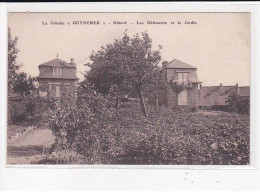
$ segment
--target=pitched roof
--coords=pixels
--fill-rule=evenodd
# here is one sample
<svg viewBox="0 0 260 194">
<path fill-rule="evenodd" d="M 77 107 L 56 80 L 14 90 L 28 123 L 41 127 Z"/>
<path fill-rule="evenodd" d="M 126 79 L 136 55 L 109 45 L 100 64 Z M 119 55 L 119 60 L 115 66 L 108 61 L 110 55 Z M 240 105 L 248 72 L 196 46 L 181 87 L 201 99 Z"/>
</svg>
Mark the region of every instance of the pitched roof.
<svg viewBox="0 0 260 194">
<path fill-rule="evenodd" d="M 197 68 L 192 66 L 177 59 L 175 59 L 173 60 L 168 63 L 166 68 L 173 68 L 188 69 L 197 69 Z"/>
<path fill-rule="evenodd" d="M 243 87 L 239 87 L 239 95 L 242 96 L 250 96 L 250 86 L 247 86 Z"/>
<path fill-rule="evenodd" d="M 75 68 L 77 66 L 73 63 L 67 63 L 64 61 L 60 59 L 56 58 L 56 59 L 50 61 L 42 64 L 38 66 L 41 67 L 45 66 L 54 67 L 61 67 L 63 66 L 71 68 Z"/>
<path fill-rule="evenodd" d="M 232 92 L 236 92 L 237 91 L 237 87 L 235 86 L 202 86 L 199 92 L 199 106 L 205 106 L 222 105 L 226 105 L 226 97 L 228 97 Z"/>
<path fill-rule="evenodd" d="M 222 105 L 226 105 L 226 99 L 232 92 L 236 92 L 239 91 L 238 95 L 239 94 L 241 96 L 250 96 L 250 88 L 249 86 L 243 87 L 239 87 L 239 90 L 237 86 L 202 86 L 199 92 L 199 106 L 205 106 Z"/>
<path fill-rule="evenodd" d="M 202 82 L 198 80 L 197 74 L 196 71 L 191 71 L 189 74 L 189 78 L 188 78 L 190 83 L 202 83 Z"/>
</svg>

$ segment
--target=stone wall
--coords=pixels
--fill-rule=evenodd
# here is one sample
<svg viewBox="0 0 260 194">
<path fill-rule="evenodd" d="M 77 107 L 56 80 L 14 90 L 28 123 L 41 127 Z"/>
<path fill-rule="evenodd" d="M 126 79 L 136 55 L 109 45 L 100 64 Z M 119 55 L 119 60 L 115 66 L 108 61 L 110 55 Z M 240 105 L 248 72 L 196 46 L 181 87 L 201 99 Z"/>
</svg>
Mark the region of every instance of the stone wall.
<svg viewBox="0 0 260 194">
<path fill-rule="evenodd" d="M 188 106 L 191 108 L 197 108 L 198 106 L 198 99 L 199 101 L 198 96 L 199 98 L 198 94 L 199 96 L 198 91 L 198 84 L 193 84 L 193 86 L 192 87 L 188 89 Z"/>
<path fill-rule="evenodd" d="M 187 90 L 187 107 L 192 108 L 197 108 L 198 106 L 198 85 L 196 84 L 194 84 L 192 88 L 188 88 L 184 90 Z M 167 107 L 171 108 L 174 107 L 178 106 L 178 97 L 176 97 L 176 94 L 169 86 L 168 91 L 166 95 L 167 97 L 166 101 L 168 101 L 165 103 Z M 159 103 L 160 101 L 160 100 L 164 100 L 163 94 L 162 96 L 159 96 Z M 160 106 L 160 103 L 159 104 Z"/>
<path fill-rule="evenodd" d="M 45 92 L 46 92 L 52 97 L 56 97 L 56 90 L 58 86 L 59 88 L 59 93 L 60 97 L 63 95 L 70 95 L 74 97 L 76 96 L 76 80 L 56 79 L 38 79 L 39 85 L 39 90 Z"/>
</svg>

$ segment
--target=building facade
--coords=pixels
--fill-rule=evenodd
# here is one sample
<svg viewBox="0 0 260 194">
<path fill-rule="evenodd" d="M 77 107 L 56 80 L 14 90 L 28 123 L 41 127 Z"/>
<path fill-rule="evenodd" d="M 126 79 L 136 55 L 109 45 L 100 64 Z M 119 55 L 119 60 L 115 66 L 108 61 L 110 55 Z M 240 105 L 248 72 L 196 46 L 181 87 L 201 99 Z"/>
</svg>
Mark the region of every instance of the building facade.
<svg viewBox="0 0 260 194">
<path fill-rule="evenodd" d="M 224 86 L 221 84 L 218 86 L 202 86 L 202 82 L 198 80 L 197 73 L 197 68 L 190 65 L 179 60 L 175 59 L 168 63 L 167 61 L 162 63 L 162 68 L 167 79 L 168 84 L 166 89 L 159 91 L 158 98 L 158 105 L 165 106 L 170 108 L 174 107 L 201 108 L 219 108 L 227 106 L 226 100 L 228 96 L 234 93 L 245 99 L 250 100 L 250 86 L 239 87 L 238 83 L 234 85 L 230 86 Z M 176 85 L 176 86 L 180 85 L 184 86 L 182 91 L 178 92 L 175 87 L 172 87 L 171 84 Z M 154 104 L 156 103 L 150 102 Z"/>
<path fill-rule="evenodd" d="M 39 68 L 39 76 L 37 77 L 39 85 L 39 93 L 38 95 L 42 97 L 48 96 L 52 97 L 56 97 L 58 98 L 65 95 L 75 97 L 76 95 L 76 87 L 78 79 L 76 75 L 77 69 L 76 70 L 76 65 L 73 58 L 71 59 L 71 63 L 67 63 L 57 57 L 56 59 L 50 61 L 45 63 L 38 66 Z"/>
<path fill-rule="evenodd" d="M 187 64 L 179 60 L 175 59 L 169 62 L 165 61 L 162 65 L 163 71 L 165 71 L 165 75 L 167 78 L 168 85 L 166 90 L 163 90 L 159 92 L 158 100 L 158 104 L 160 105 L 164 105 L 170 108 L 179 106 L 177 107 L 197 108 L 199 103 L 199 86 L 201 82 L 198 80 L 197 73 L 197 68 Z M 180 88 L 181 85 L 182 90 L 180 91 L 174 88 Z M 176 86 L 177 87 L 172 87 L 172 85 Z"/>
</svg>

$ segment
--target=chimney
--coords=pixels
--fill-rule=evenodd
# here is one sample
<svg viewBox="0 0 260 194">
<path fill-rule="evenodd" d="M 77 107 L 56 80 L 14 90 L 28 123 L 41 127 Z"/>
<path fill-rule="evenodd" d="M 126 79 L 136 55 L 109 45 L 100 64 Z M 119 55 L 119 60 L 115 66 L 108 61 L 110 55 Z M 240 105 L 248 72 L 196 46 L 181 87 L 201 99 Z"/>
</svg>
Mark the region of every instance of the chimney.
<svg viewBox="0 0 260 194">
<path fill-rule="evenodd" d="M 74 58 L 71 58 L 71 64 L 74 64 Z"/>
<path fill-rule="evenodd" d="M 220 92 L 224 91 L 223 90 L 223 86 L 221 82 L 220 84 Z"/>
<path fill-rule="evenodd" d="M 165 69 L 167 67 L 168 61 L 164 61 L 163 63 L 162 61 L 162 68 Z"/>
<path fill-rule="evenodd" d="M 236 86 L 237 95 L 239 95 L 239 87 L 237 82 L 236 84 L 235 88 Z"/>
</svg>

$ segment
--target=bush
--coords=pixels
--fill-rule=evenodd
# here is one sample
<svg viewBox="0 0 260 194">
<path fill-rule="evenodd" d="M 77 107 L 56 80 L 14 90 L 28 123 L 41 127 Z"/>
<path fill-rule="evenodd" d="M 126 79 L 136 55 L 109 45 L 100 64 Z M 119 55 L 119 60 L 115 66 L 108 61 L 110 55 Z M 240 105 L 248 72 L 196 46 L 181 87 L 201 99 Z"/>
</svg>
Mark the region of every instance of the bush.
<svg viewBox="0 0 260 194">
<path fill-rule="evenodd" d="M 53 147 L 54 153 L 78 153 L 72 161 L 73 155 L 69 154 L 67 158 L 64 154 L 52 154 L 40 161 L 41 164 L 45 162 L 56 164 L 62 163 L 75 164 L 146 164 L 207 165 L 212 164 L 216 165 L 241 164 L 245 165 L 249 163 L 249 117 L 245 115 L 229 114 L 213 116 L 181 111 L 176 111 L 161 107 L 148 106 L 149 114 L 149 119 L 143 116 L 140 108 L 137 103 L 129 102 L 123 103 L 118 110 L 115 111 L 112 104 L 108 101 L 106 97 L 94 92 L 93 94 L 89 94 L 74 103 L 67 104 L 66 100 L 62 99 L 60 104 L 57 104 L 57 109 L 54 109 L 55 116 L 52 122 L 52 130 L 56 137 L 56 142 Z M 101 111 L 96 113 L 97 110 Z"/>
<path fill-rule="evenodd" d="M 113 124 L 117 117 L 114 107 L 109 97 L 106 97 L 96 92 L 90 87 L 78 90 L 78 99 L 74 102 L 65 96 L 61 98 L 59 103 L 56 106 L 52 113 L 53 119 L 51 123 L 51 129 L 56 138 L 54 146 L 54 150 L 65 150 L 70 149 L 75 151 L 85 158 L 86 163 L 101 163 L 108 162 L 105 155 L 108 153 L 112 154 L 115 141 L 115 135 L 116 131 L 112 128 Z"/>
<path fill-rule="evenodd" d="M 233 92 L 234 93 L 232 93 L 227 97 L 226 102 L 229 108 L 230 112 L 233 112 L 241 114 L 250 114 L 250 102 L 248 98 L 245 98 Z"/>
<path fill-rule="evenodd" d="M 40 156 L 34 159 L 31 163 L 34 164 L 66 164 L 64 165 L 73 164 L 79 164 L 83 163 L 81 159 L 76 152 L 75 152 L 68 150 L 64 150 L 60 151 L 55 151 L 51 153 L 48 152 L 44 153 Z"/>
<path fill-rule="evenodd" d="M 48 122 L 49 117 L 48 113 L 50 109 L 53 109 L 55 104 L 56 100 L 52 98 L 44 98 L 40 97 L 26 96 L 25 98 L 21 98 L 14 100 L 13 99 L 9 99 L 8 106 L 10 117 L 11 123 L 14 124 L 21 122 L 31 122 L 39 124 L 40 123 L 46 123 L 47 120 Z"/>
<path fill-rule="evenodd" d="M 217 111 L 221 111 L 228 112 L 230 111 L 230 107 L 226 105 L 213 105 L 211 108 L 211 110 Z"/>
<path fill-rule="evenodd" d="M 149 118 L 144 117 L 138 103 L 130 102 L 122 103 L 119 109 L 115 109 L 110 96 L 103 96 L 88 86 L 78 91 L 78 97 L 75 102 L 70 99 L 65 97 L 60 99 L 51 113 L 52 118 L 51 125 L 52 131 L 56 138 L 53 148 L 54 153 L 63 153 L 67 150 L 72 153 L 77 153 L 77 157 L 81 161 L 72 161 L 70 157 L 65 159 L 63 155 L 56 155 L 46 158 L 41 162 L 56 163 L 68 163 L 101 164 L 180 164 L 184 165 L 199 164 L 206 165 L 213 164 L 217 165 L 240 164 L 249 164 L 249 117 L 246 115 L 228 114 L 215 116 L 198 114 L 193 112 L 185 111 L 178 111 L 160 107 L 148 106 Z"/>
<path fill-rule="evenodd" d="M 229 115 L 208 116 L 195 113 L 169 110 L 162 107 L 149 107 L 150 118 L 144 118 L 133 103 L 129 106 L 125 105 L 121 110 L 117 128 L 119 133 L 117 137 L 121 140 L 117 148 L 119 154 L 115 156 L 111 163 L 114 164 L 176 164 L 188 165 L 197 164 L 216 164 L 220 165 L 237 164 L 249 164 L 249 120 L 247 115 Z"/>
</svg>

